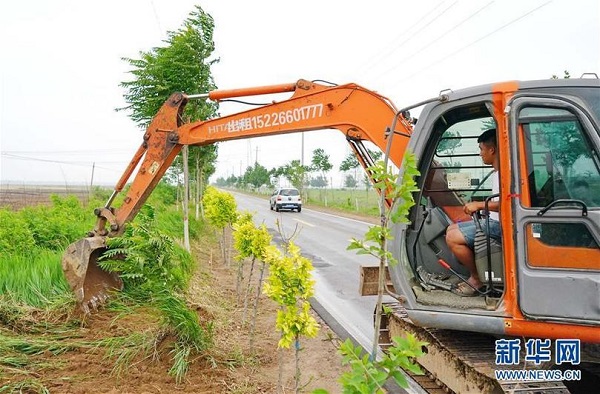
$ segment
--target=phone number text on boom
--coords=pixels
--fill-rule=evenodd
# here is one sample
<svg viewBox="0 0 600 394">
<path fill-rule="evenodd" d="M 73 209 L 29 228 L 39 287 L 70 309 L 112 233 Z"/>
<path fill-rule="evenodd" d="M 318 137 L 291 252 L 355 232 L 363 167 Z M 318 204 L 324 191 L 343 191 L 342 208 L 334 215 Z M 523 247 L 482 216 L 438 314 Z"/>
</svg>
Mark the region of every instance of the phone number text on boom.
<svg viewBox="0 0 600 394">
<path fill-rule="evenodd" d="M 318 104 L 309 105 L 284 111 L 276 112 L 268 114 L 231 120 L 229 122 L 208 127 L 208 133 L 213 134 L 222 132 L 226 132 L 230 133 L 285 125 L 308 120 L 318 118 L 323 116 L 323 103 Z"/>
<path fill-rule="evenodd" d="M 274 112 L 270 114 L 262 115 L 258 115 L 250 118 L 250 121 L 252 128 L 257 129 L 288 124 L 316 118 L 323 116 L 323 104 L 315 104 L 290 110 L 278 112 Z"/>
</svg>

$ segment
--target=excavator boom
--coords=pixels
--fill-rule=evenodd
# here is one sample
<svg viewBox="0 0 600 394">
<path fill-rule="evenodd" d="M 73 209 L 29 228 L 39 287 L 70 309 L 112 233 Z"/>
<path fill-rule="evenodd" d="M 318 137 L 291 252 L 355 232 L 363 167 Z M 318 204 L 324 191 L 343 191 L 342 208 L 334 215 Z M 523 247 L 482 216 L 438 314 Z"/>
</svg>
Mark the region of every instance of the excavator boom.
<svg viewBox="0 0 600 394">
<path fill-rule="evenodd" d="M 95 213 L 98 218 L 94 229 L 85 238 L 70 245 L 63 257 L 63 271 L 84 312 L 94 308 L 106 298 L 108 289 L 121 289 L 122 283 L 116 275 L 101 270 L 97 265 L 97 259 L 106 247 L 106 238 L 122 235 L 126 223 L 134 218 L 184 145 L 207 145 L 222 141 L 324 129 L 337 129 L 343 133 L 361 164 L 366 170 L 373 162 L 361 141 L 370 141 L 382 150 L 386 150 L 387 139 L 393 132 L 403 138 L 392 138 L 389 150 L 389 158 L 399 168 L 412 130 L 412 125 L 394 106 L 387 98 L 355 84 L 328 86 L 300 79 L 297 83 L 240 89 L 211 91 L 207 94 L 187 96 L 181 93 L 172 94 L 154 117 L 143 136 L 143 141 L 117 184 L 111 197 L 103 208 L 96 209 Z M 207 120 L 188 123 L 182 123 L 183 110 L 189 99 L 206 98 L 217 101 L 233 97 L 251 96 L 291 92 L 292 96 L 284 100 L 230 115 Z M 111 206 L 116 195 L 123 190 L 139 163 L 139 168 L 121 206 L 115 209 Z"/>
</svg>

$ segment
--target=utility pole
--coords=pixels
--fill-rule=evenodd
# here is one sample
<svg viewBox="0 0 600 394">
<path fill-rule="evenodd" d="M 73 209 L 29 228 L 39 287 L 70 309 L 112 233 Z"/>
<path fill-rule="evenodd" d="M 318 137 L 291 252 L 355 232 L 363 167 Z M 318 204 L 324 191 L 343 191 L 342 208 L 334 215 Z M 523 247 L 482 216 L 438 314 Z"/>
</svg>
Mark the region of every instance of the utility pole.
<svg viewBox="0 0 600 394">
<path fill-rule="evenodd" d="M 183 190 L 184 198 L 183 197 L 184 204 L 183 210 L 184 240 L 184 246 L 187 251 L 191 251 L 190 239 L 189 232 L 189 177 L 188 158 L 189 154 L 188 149 L 188 145 L 184 145 L 182 152 L 183 158 L 184 180 L 184 192 Z"/>
<path fill-rule="evenodd" d="M 93 184 L 95 167 L 95 162 L 93 162 L 92 169 L 91 177 L 90 186 L 88 194 L 88 202 L 91 200 Z"/>
<path fill-rule="evenodd" d="M 301 165 L 304 166 L 304 132 L 302 132 L 301 135 Z"/>
<path fill-rule="evenodd" d="M 250 166 L 251 154 L 251 149 L 252 151 L 251 144 L 251 139 L 248 139 L 247 152 L 247 159 L 246 163 L 247 167 Z"/>
<path fill-rule="evenodd" d="M 305 180 L 304 165 L 304 136 L 305 132 L 301 132 L 301 160 L 302 176 L 300 188 L 301 198 L 302 196 L 303 201 L 307 202 L 307 191 L 305 194 L 304 187 Z"/>
<path fill-rule="evenodd" d="M 258 161 L 258 154 L 259 148 L 257 145 L 255 149 L 256 150 L 255 159 L 255 167 Z"/>
</svg>

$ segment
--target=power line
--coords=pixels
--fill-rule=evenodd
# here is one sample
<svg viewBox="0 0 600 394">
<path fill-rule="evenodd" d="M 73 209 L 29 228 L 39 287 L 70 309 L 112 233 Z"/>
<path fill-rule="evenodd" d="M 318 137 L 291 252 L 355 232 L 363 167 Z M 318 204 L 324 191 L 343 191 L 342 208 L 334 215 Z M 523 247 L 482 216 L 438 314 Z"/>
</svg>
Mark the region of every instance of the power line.
<svg viewBox="0 0 600 394">
<path fill-rule="evenodd" d="M 42 151 L 38 150 L 34 151 L 3 151 L 2 154 L 6 154 L 23 155 L 21 154 L 42 156 L 49 155 L 74 155 L 81 154 L 88 155 L 91 153 L 104 153 L 125 154 L 127 153 L 132 154 L 134 151 L 130 150 L 120 149 L 122 150 L 114 149 L 94 149 L 92 150 L 72 150 L 58 151 L 60 150 Z"/>
<path fill-rule="evenodd" d="M 439 59 L 425 67 L 420 68 L 419 70 L 412 74 L 396 82 L 397 83 L 409 79 L 422 72 L 438 64 L 470 47 L 494 34 L 499 31 L 518 21 L 522 19 L 545 6 L 554 0 L 550 0 L 545 3 L 533 9 L 503 25 L 487 34 L 464 46 L 444 57 Z"/>
<path fill-rule="evenodd" d="M 392 49 L 379 57 L 382 58 L 388 56 L 395 52 L 424 29 L 430 25 L 438 19 L 447 12 L 451 8 L 455 6 L 458 0 L 451 4 L 443 10 L 431 20 L 424 25 L 419 29 L 414 32 L 398 45 L 394 45 Z M 441 2 L 438 6 L 442 4 Z M 419 21 L 423 19 L 422 17 Z M 411 29 L 409 28 L 407 31 Z"/>
<path fill-rule="evenodd" d="M 84 162 L 64 161 L 52 160 L 35 158 L 23 156 L 15 155 L 4 153 L 1 155 L 11 159 L 21 160 L 28 161 L 34 161 L 50 163 L 70 165 L 91 168 L 94 162 Z M 121 172 L 118 170 L 104 167 L 96 166 L 96 168 L 110 171 Z M 124 162 L 113 162 L 116 164 L 124 164 Z M 103 162 L 106 163 L 112 163 L 110 162 Z"/>
<path fill-rule="evenodd" d="M 409 60 L 413 60 L 415 56 L 431 46 L 437 42 L 449 33 L 453 31 L 462 25 L 466 22 L 474 17 L 482 11 L 489 6 L 495 2 L 492 0 L 484 6 L 479 9 L 460 22 L 449 29 L 433 40 L 426 45 L 422 47 L 417 51 L 411 54 L 411 56 L 406 58 L 399 63 L 396 64 L 380 74 L 377 78 L 380 78 L 385 75 L 392 71 L 396 70 L 399 66 L 405 63 Z"/>
<path fill-rule="evenodd" d="M 158 14 L 153 0 L 150 0 L 151 5 L 157 25 L 159 32 L 162 36 L 163 33 L 163 30 L 160 21 L 159 16 Z"/>
<path fill-rule="evenodd" d="M 413 27 L 417 26 L 420 22 L 424 20 L 434 11 L 442 5 L 445 1 L 441 1 L 435 6 L 430 10 L 425 13 L 422 17 L 401 33 L 394 38 L 391 43 L 386 46 L 393 48 L 389 51 L 383 52 L 383 51 L 378 54 L 374 56 L 363 66 L 360 68 L 365 70 L 365 72 L 371 69 L 378 61 L 382 59 L 386 56 L 393 52 L 396 46 L 395 41 L 399 39 L 410 31 Z"/>
</svg>

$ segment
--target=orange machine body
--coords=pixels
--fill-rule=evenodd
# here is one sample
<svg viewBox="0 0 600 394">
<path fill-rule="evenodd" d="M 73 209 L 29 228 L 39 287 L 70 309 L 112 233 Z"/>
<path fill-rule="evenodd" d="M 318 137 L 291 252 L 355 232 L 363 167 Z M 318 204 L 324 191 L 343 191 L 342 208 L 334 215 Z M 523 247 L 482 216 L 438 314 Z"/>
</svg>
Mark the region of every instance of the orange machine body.
<svg viewBox="0 0 600 394">
<path fill-rule="evenodd" d="M 115 188 L 115 194 L 121 191 L 139 163 L 139 168 L 122 204 L 115 210 L 110 207 L 113 197 L 98 213 L 98 220 L 93 237 L 120 236 L 126 223 L 133 219 L 184 145 L 204 145 L 230 140 L 323 129 L 337 129 L 343 133 L 366 171 L 373 162 L 361 143 L 367 140 L 389 154 L 389 159 L 400 169 L 406 149 L 415 153 L 419 161 L 417 204 L 411 212 L 411 225 L 396 225 L 393 252 L 401 263 L 389 269 L 396 293 L 402 294 L 410 321 L 417 325 L 505 335 L 547 338 L 577 338 L 584 342 L 600 342 L 600 208 L 590 201 L 583 210 L 573 193 L 578 179 L 567 179 L 566 172 L 586 174 L 594 188 L 600 187 L 598 114 L 588 97 L 598 97 L 600 85 L 597 81 L 536 81 L 529 83 L 510 82 L 484 86 L 448 93 L 427 102 L 415 126 L 403 110 L 398 110 L 386 97 L 355 84 L 331 86 L 301 80 L 293 84 L 210 92 L 205 97 L 216 100 L 235 97 L 289 92 L 292 97 L 243 112 L 204 121 L 181 123 L 181 115 L 189 96 L 177 92 L 166 101 L 148 127 L 140 147 Z M 478 161 L 475 140 L 481 129 L 495 123 L 500 160 L 501 272 L 486 271 L 479 274 L 487 278 L 486 294 L 474 302 L 456 307 L 449 292 L 426 283 L 423 273 L 447 274 L 437 263 L 441 257 L 458 272 L 462 266 L 450 255 L 444 241 L 446 225 L 465 219 L 460 213 L 467 198 L 481 198 L 488 182 L 483 174 L 489 170 Z M 579 156 L 566 160 L 551 143 L 561 138 L 555 131 L 563 129 L 572 134 L 574 148 L 582 149 Z M 575 222 L 590 233 L 585 237 L 568 242 L 552 240 L 551 234 Z M 542 168 L 542 153 L 547 157 L 555 156 L 556 168 Z M 552 199 L 542 199 L 544 180 L 551 183 Z M 559 195 L 561 184 L 571 194 Z M 551 293 L 560 298 L 553 307 Z M 560 198 L 563 209 L 553 208 Z"/>
</svg>

